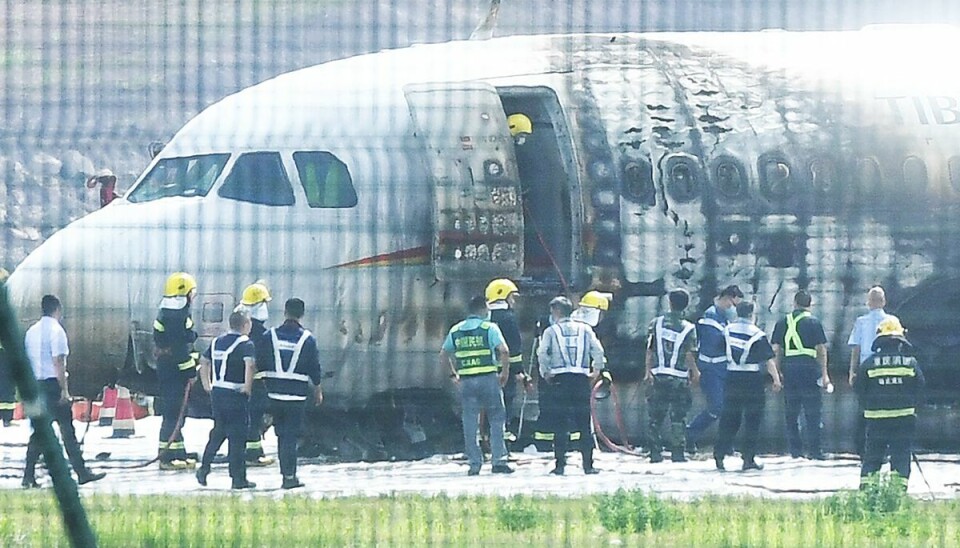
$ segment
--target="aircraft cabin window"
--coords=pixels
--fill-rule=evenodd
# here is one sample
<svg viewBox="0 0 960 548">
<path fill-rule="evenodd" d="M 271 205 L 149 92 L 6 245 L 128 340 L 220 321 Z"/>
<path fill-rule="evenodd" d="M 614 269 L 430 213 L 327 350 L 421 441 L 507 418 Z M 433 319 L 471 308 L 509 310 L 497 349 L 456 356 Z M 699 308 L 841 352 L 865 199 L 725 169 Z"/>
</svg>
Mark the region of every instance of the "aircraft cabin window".
<svg viewBox="0 0 960 548">
<path fill-rule="evenodd" d="M 926 189 L 928 182 L 927 169 L 922 159 L 915 156 L 911 156 L 906 159 L 903 164 L 903 172 L 904 182 L 908 189 Z"/>
<path fill-rule="evenodd" d="M 695 199 L 699 190 L 700 178 L 700 171 L 696 162 L 692 158 L 681 156 L 677 156 L 667 160 L 665 171 L 667 175 L 667 189 L 672 198 L 680 202 L 688 202 Z"/>
<path fill-rule="evenodd" d="M 951 156 L 948 161 L 948 169 L 950 181 L 951 184 L 956 191 L 960 191 L 960 156 Z"/>
<path fill-rule="evenodd" d="M 737 200 L 746 197 L 749 188 L 748 181 L 744 174 L 744 170 L 738 161 L 730 157 L 726 157 L 718 160 L 714 166 L 713 174 L 717 192 L 722 198 L 733 200 Z"/>
<path fill-rule="evenodd" d="M 180 196 L 187 197 L 206 195 L 222 171 L 229 158 L 230 154 L 213 154 L 209 155 L 160 159 L 127 198 L 132 202 L 146 202 L 163 198 Z"/>
<path fill-rule="evenodd" d="M 218 193 L 221 197 L 239 201 L 271 206 L 285 206 L 294 205 L 295 199 L 291 185 L 282 164 L 279 152 L 255 152 L 241 155 L 237 160 Z"/>
<path fill-rule="evenodd" d="M 357 205 L 358 199 L 352 180 L 346 165 L 330 152 L 310 151 L 293 153 L 294 161 L 310 207 L 315 208 L 349 208 Z"/>
<path fill-rule="evenodd" d="M 792 175 L 790 166 L 785 159 L 777 155 L 769 155 L 761 158 L 758 162 L 761 189 L 766 197 L 770 199 L 781 199 L 788 198 L 791 191 Z"/>
</svg>

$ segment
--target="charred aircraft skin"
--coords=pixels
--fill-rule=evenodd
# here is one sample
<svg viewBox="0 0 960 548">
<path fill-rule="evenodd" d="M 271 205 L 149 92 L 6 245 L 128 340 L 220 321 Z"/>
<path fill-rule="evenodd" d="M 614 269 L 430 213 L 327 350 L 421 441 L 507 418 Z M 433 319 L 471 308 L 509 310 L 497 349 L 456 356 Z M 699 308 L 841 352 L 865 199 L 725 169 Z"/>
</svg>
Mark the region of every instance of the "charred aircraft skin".
<svg viewBox="0 0 960 548">
<path fill-rule="evenodd" d="M 207 339 L 219 333 L 243 286 L 260 277 L 269 281 L 274 296 L 271 324 L 279 321 L 284 297 L 301 296 L 309 306 L 306 323 L 318 336 L 326 374 L 325 401 L 339 408 L 360 408 L 377 395 L 405 389 L 453 390 L 435 355 L 447 328 L 461 317 L 462 305 L 494 276 L 511 276 L 522 285 L 521 321 L 529 330 L 557 292 L 614 291 L 604 342 L 627 402 L 639 402 L 644 330 L 670 287 L 686 287 L 702 311 L 720 286 L 735 282 L 760 304 L 759 325 L 769 328 L 788 311 L 794 291 L 807 288 L 831 340 L 833 381 L 843 385 L 848 357 L 846 340 L 867 288 L 879 282 L 924 355 L 934 403 L 953 404 L 960 393 L 960 381 L 952 368 L 960 306 L 957 209 L 960 204 L 960 78 L 925 61 L 930 51 L 960 48 L 960 32 L 952 29 L 896 28 L 854 32 L 527 36 L 413 47 L 342 60 L 286 74 L 221 100 L 190 121 L 160 153 L 125 197 L 56 233 L 18 267 L 8 283 L 24 323 L 36 319 L 42 293 L 60 294 L 72 350 L 69 365 L 73 390 L 93 396 L 122 371 L 149 372 L 154 365 L 149 334 L 164 277 L 178 269 L 193 273 L 201 286 L 193 316 Z M 505 110 L 534 109 L 534 134 L 547 128 L 557 178 L 546 200 L 524 176 L 526 158 L 506 133 Z M 233 172 L 247 170 L 244 155 L 269 153 L 292 190 L 289 203 L 233 195 L 225 189 Z M 310 193 L 298 153 L 325 153 L 345 166 L 357 199 L 327 203 Z M 849 391 L 842 390 L 825 404 L 827 448 L 849 449 L 856 403 Z M 151 189 L 151 174 L 192 158 L 210 159 L 205 172 L 174 177 L 174 192 Z M 940 409 L 920 418 L 937 426 L 926 441 L 934 446 L 954 412 Z M 623 411 L 632 440 L 642 433 L 642 405 L 632 404 Z M 766 416 L 771 440 L 779 438 L 781 414 L 772 404 Z M 531 259 L 538 240 L 550 254 L 542 265 Z M 552 215 L 562 227 L 544 226 L 540 215 Z"/>
</svg>

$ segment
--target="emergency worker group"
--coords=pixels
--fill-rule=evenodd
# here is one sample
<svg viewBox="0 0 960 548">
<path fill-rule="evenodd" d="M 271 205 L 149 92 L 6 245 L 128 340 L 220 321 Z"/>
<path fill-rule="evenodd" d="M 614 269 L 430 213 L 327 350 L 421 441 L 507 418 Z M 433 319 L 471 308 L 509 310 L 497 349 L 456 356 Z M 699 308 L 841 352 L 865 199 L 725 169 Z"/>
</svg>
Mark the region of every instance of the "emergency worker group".
<svg viewBox="0 0 960 548">
<path fill-rule="evenodd" d="M 686 462 L 688 454 L 696 454 L 705 431 L 718 421 L 713 457 L 716 469 L 726 471 L 726 458 L 739 448 L 743 471 L 764 469 L 757 459 L 757 440 L 764 411 L 768 378 L 773 393 L 783 392 L 785 435 L 791 457 L 821 460 L 822 394 L 834 392 L 828 369 L 827 339 L 822 325 L 813 313 L 811 294 L 801 290 L 793 295 L 793 310 L 777 321 L 769 337 L 756 323 L 755 304 L 746 300 L 736 284 L 725 287 L 695 323 L 686 316 L 691 297 L 683 288 L 667 292 L 668 312 L 651 320 L 644 340 L 647 405 L 647 446 L 651 463 L 663 462 L 665 449 L 673 462 Z M 504 440 L 519 437 L 525 405 L 521 404 L 519 423 L 507 424 L 507 411 L 519 392 L 530 389 L 530 371 L 522 371 L 522 342 L 514 309 L 519 288 L 511 279 L 497 279 L 489 283 L 484 296 L 471 299 L 467 318 L 452 326 L 441 348 L 441 363 L 458 385 L 462 408 L 462 425 L 469 476 L 479 475 L 483 461 L 477 434 L 482 413 L 488 421 L 493 474 L 511 474 Z M 549 315 L 538 319 L 529 364 L 536 367 L 539 414 L 532 438 L 541 450 L 545 441 L 552 445 L 556 464 L 550 473 L 563 476 L 567 470 L 567 453 L 572 444 L 582 454 L 581 465 L 584 474 L 598 474 L 592 455 L 596 445 L 591 418 L 591 397 L 608 380 L 603 345 L 596 331 L 613 295 L 589 290 L 575 307 L 565 295 L 549 301 Z M 876 285 L 867 294 L 868 313 L 857 319 L 848 342 L 853 351 L 848 379 L 860 398 L 857 443 L 862 458 L 861 477 L 876 472 L 886 458 L 898 474 L 909 479 L 917 407 L 922 404 L 924 379 L 906 332 L 896 316 L 884 312 L 884 290 Z M 701 390 L 707 406 L 687 424 L 696 386 Z"/>
<path fill-rule="evenodd" d="M 667 292 L 667 312 L 649 321 L 644 342 L 647 407 L 647 447 L 651 464 L 663 462 L 665 450 L 676 463 L 697 452 L 705 431 L 718 421 L 713 457 L 717 470 L 726 471 L 725 459 L 739 448 L 743 470 L 763 470 L 756 458 L 768 377 L 773 392 L 783 392 L 785 433 L 791 457 L 823 460 L 820 436 L 822 393 L 834 390 L 827 367 L 827 340 L 809 294 L 799 290 L 793 297 L 794 310 L 777 321 L 770 337 L 756 324 L 755 306 L 735 284 L 725 287 L 697 321 L 687 312 L 691 296 L 682 288 Z M 229 330 L 214 339 L 201 355 L 193 351 L 198 336 L 190 310 L 198 284 L 192 275 L 180 271 L 168 277 L 153 327 L 162 420 L 156 460 L 162 470 L 194 470 L 199 485 L 207 485 L 216 453 L 226 440 L 232 489 L 250 489 L 257 486 L 247 478 L 247 467 L 274 464 L 263 451 L 264 414 L 270 414 L 276 432 L 282 489 L 303 487 L 297 476 L 297 446 L 308 402 L 322 404 L 321 359 L 315 336 L 302 325 L 306 304 L 296 296 L 285 301 L 283 323 L 269 328 L 270 291 L 262 279 L 246 287 L 228 321 Z M 524 361 L 521 331 L 515 307 L 520 290 L 512 279 L 491 280 L 484 293 L 466 302 L 467 316 L 449 329 L 440 349 L 440 363 L 457 387 L 468 476 L 480 475 L 484 462 L 479 430 L 490 444 L 492 474 L 512 474 L 506 443 L 523 438 L 525 404 L 535 385 L 540 413 L 528 436 L 542 449 L 552 448 L 555 463 L 549 474 L 564 476 L 568 471 L 568 449 L 578 450 L 583 474 L 597 474 L 591 400 L 611 382 L 602 341 L 602 321 L 614 295 L 597 291 L 586 291 L 575 306 L 567 296 L 556 296 L 538 320 L 529 359 Z M 917 408 L 921 405 L 924 377 L 900 319 L 884 312 L 884 289 L 874 286 L 867 294 L 868 313 L 857 318 L 848 342 L 852 350 L 848 379 L 859 396 L 858 445 L 862 458 L 861 476 L 878 471 L 885 458 L 901 476 L 909 478 Z M 96 481 L 105 476 L 86 467 L 71 421 L 66 367 L 69 345 L 60 321 L 62 306 L 57 296 L 45 295 L 40 304 L 43 317 L 26 332 L 25 347 L 47 406 L 51 410 L 80 484 Z M 197 384 L 210 395 L 214 423 L 202 455 L 186 453 L 182 432 L 187 398 Z M 40 453 L 37 441 L 31 435 L 22 486 L 39 487 L 33 472 Z M 4 382 L 0 394 L 0 418 L 8 425 L 12 383 Z M 696 386 L 702 393 L 707 406 L 688 423 Z M 519 420 L 508 421 L 508 410 L 521 398 Z M 9 377 L 8 365 L 0 348 L 0 378 Z"/>
</svg>

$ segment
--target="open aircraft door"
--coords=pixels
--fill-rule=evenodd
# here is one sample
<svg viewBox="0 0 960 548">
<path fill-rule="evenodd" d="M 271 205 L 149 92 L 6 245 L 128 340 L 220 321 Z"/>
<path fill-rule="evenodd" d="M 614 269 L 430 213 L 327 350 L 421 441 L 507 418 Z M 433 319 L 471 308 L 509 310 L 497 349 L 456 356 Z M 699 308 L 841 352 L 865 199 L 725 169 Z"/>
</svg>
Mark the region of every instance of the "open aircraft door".
<svg viewBox="0 0 960 548">
<path fill-rule="evenodd" d="M 415 127 L 415 134 L 422 145 L 434 190 L 434 230 L 432 256 L 436 278 L 441 281 L 465 280 L 484 281 L 496 277 L 518 277 L 522 274 L 524 233 L 521 192 L 513 144 L 500 98 L 493 86 L 477 83 L 409 85 L 404 90 Z"/>
</svg>

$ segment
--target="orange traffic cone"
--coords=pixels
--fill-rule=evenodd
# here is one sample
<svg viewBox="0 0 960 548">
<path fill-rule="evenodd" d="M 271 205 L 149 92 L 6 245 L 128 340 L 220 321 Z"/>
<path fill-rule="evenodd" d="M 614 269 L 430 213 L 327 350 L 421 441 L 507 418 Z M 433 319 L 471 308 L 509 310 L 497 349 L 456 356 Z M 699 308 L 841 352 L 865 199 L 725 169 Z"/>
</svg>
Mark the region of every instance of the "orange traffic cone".
<svg viewBox="0 0 960 548">
<path fill-rule="evenodd" d="M 98 426 L 108 426 L 112 425 L 115 415 L 117 403 L 118 388 L 104 387 L 103 392 L 103 398 L 100 412 Z"/>
<path fill-rule="evenodd" d="M 135 421 L 133 411 L 133 406 L 130 397 L 129 389 L 121 386 L 117 386 L 116 411 L 113 421 L 113 429 L 112 438 L 128 438 L 134 436 L 135 432 Z"/>
</svg>

